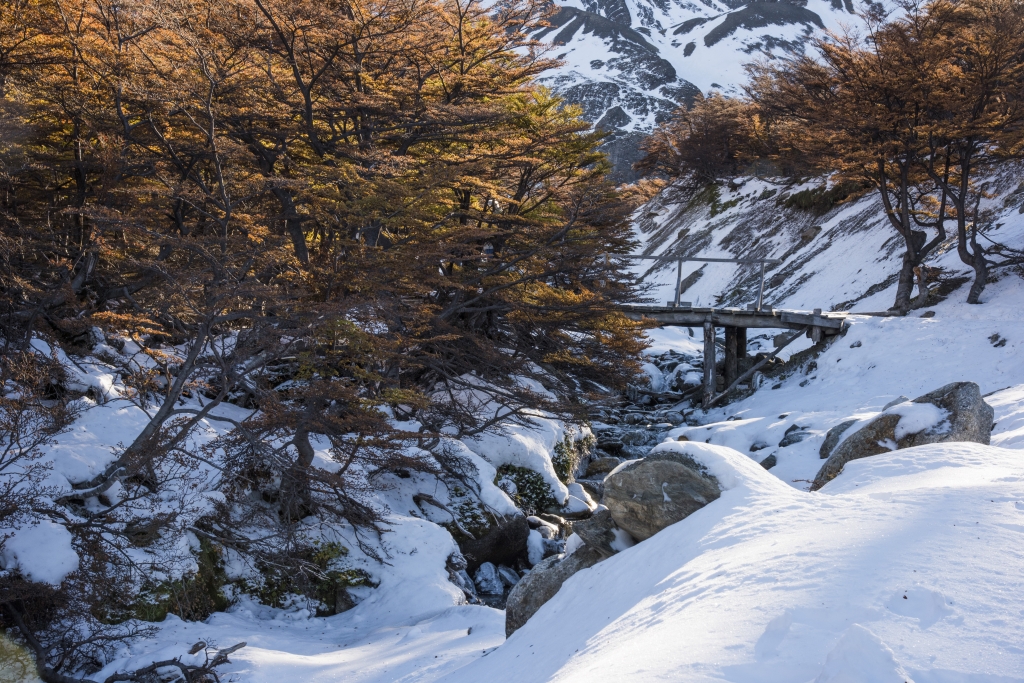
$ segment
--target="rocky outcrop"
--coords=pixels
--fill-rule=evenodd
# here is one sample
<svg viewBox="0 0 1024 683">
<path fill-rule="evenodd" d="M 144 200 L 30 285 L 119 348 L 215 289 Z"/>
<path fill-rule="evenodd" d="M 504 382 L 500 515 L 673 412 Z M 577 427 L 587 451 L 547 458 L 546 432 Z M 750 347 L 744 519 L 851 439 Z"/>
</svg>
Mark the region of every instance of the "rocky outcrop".
<svg viewBox="0 0 1024 683">
<path fill-rule="evenodd" d="M 720 496 L 721 488 L 717 480 L 691 458 L 683 454 L 667 452 L 653 454 L 643 459 L 627 463 L 605 478 L 603 503 L 607 506 L 615 523 L 639 541 L 649 538 L 662 529 L 681 520 Z"/>
<path fill-rule="evenodd" d="M 601 560 L 603 556 L 595 549 L 584 544 L 569 555 L 558 555 L 547 558 L 538 564 L 513 587 L 507 598 L 506 605 L 506 636 L 509 636 L 524 625 L 528 619 L 539 610 L 541 606 L 553 597 L 568 578 L 579 571 L 592 566 Z"/>
<path fill-rule="evenodd" d="M 994 411 L 983 399 L 977 384 L 970 382 L 959 382 L 950 384 L 908 402 L 893 405 L 839 442 L 840 435 L 835 437 L 837 444 L 815 478 L 811 490 L 819 489 L 838 475 L 846 464 L 851 461 L 900 449 L 935 443 L 968 441 L 989 445 Z M 915 406 L 929 404 L 941 410 L 944 416 L 933 423 L 922 423 L 918 430 L 913 423 Z M 905 418 L 911 423 L 909 427 L 900 424 Z M 830 429 L 826 442 L 833 433 Z"/>
</svg>

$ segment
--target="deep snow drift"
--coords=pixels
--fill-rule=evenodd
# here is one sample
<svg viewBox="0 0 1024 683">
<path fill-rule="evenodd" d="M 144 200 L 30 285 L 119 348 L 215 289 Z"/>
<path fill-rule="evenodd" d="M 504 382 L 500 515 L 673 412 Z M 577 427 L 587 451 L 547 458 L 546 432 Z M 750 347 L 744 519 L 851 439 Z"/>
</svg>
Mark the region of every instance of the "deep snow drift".
<svg viewBox="0 0 1024 683">
<path fill-rule="evenodd" d="M 842 476 L 813 495 L 788 486 L 742 454 L 722 446 L 676 442 L 658 446 L 686 452 L 709 467 L 726 489 L 718 500 L 648 540 L 572 577 L 557 595 L 499 649 L 447 679 L 455 683 L 489 680 L 542 681 L 612 681 L 963 682 L 1024 680 L 1024 648 L 1019 635 L 1024 612 L 1022 585 L 1024 514 L 1024 458 L 1019 451 L 969 444 L 930 445 L 852 462 Z"/>
</svg>

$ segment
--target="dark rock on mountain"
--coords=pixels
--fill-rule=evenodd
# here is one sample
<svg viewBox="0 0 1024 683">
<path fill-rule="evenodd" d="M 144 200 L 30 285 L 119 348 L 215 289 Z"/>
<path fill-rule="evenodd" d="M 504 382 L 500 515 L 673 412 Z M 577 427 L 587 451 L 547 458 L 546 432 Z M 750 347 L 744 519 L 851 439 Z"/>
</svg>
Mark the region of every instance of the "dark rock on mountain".
<svg viewBox="0 0 1024 683">
<path fill-rule="evenodd" d="M 761 28 L 772 25 L 779 26 L 787 26 L 801 24 L 809 28 L 813 26 L 824 30 L 824 25 L 819 15 L 795 3 L 783 2 L 753 2 L 733 12 L 728 13 L 723 21 L 705 35 L 703 40 L 706 46 L 713 46 L 724 38 L 733 34 L 740 28 L 750 29 Z"/>
</svg>

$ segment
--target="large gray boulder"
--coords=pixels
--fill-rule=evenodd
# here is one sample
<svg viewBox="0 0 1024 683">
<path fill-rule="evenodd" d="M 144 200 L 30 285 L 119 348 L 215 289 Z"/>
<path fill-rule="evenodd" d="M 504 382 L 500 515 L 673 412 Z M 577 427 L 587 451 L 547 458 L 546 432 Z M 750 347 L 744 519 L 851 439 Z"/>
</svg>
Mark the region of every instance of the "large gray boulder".
<svg viewBox="0 0 1024 683">
<path fill-rule="evenodd" d="M 535 565 L 512 589 L 507 598 L 506 607 L 506 633 L 507 637 L 520 628 L 549 600 L 555 595 L 566 580 L 579 571 L 592 566 L 603 559 L 600 552 L 584 544 L 570 554 L 552 556 Z"/>
<path fill-rule="evenodd" d="M 603 503 L 607 506 L 616 525 L 631 534 L 638 542 L 649 538 L 661 530 L 683 519 L 720 496 L 721 488 L 716 478 L 689 456 L 679 453 L 652 453 L 643 459 L 628 462 L 605 477 Z"/>
<path fill-rule="evenodd" d="M 838 444 L 843 434 L 851 427 L 856 424 L 857 420 L 848 420 L 830 428 L 819 450 L 819 455 L 821 459 L 827 459 Z"/>
<path fill-rule="evenodd" d="M 946 417 L 938 423 L 914 432 L 897 435 L 898 426 L 903 418 L 899 413 L 899 405 L 891 407 L 891 412 L 883 413 L 849 435 L 835 446 L 815 478 L 811 490 L 819 489 L 838 475 L 847 462 L 900 449 L 934 443 L 953 442 L 974 442 L 989 445 L 994 412 L 982 397 L 978 385 L 971 382 L 956 382 L 912 400 L 914 404 L 931 404 L 945 411 Z M 847 432 L 851 426 L 847 425 L 842 431 Z"/>
</svg>

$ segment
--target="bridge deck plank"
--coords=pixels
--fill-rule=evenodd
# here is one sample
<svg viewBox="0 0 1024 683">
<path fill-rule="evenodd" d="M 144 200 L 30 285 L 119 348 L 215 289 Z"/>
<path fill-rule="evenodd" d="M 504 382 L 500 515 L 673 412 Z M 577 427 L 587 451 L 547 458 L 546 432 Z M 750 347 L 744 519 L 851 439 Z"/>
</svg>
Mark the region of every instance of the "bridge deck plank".
<svg viewBox="0 0 1024 683">
<path fill-rule="evenodd" d="M 809 311 L 785 310 L 765 308 L 760 311 L 732 308 L 646 306 L 632 305 L 622 307 L 622 312 L 629 318 L 635 320 L 650 318 L 663 325 L 676 326 L 702 326 L 706 322 L 721 327 L 797 329 L 806 326 L 820 327 L 827 335 L 840 332 L 844 327 L 846 314 L 839 312 L 818 313 Z"/>
</svg>

